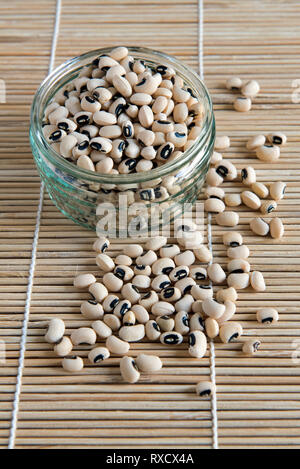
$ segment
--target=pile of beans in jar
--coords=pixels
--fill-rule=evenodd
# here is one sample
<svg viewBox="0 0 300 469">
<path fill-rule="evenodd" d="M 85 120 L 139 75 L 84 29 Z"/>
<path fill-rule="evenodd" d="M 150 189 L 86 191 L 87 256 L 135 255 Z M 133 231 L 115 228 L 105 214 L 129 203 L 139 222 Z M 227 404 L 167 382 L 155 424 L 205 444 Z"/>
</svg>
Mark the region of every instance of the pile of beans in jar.
<svg viewBox="0 0 300 469">
<path fill-rule="evenodd" d="M 84 169 L 112 175 L 144 172 L 153 169 L 177 158 L 194 143 L 201 132 L 203 113 L 203 105 L 199 102 L 190 88 L 186 87 L 182 79 L 172 68 L 159 64 L 155 67 L 146 65 L 144 61 L 129 56 L 127 47 L 117 47 L 106 55 L 102 55 L 81 71 L 79 77 L 70 82 L 55 95 L 53 101 L 47 107 L 44 114 L 43 133 L 47 141 L 57 153 L 69 161 Z"/>
</svg>

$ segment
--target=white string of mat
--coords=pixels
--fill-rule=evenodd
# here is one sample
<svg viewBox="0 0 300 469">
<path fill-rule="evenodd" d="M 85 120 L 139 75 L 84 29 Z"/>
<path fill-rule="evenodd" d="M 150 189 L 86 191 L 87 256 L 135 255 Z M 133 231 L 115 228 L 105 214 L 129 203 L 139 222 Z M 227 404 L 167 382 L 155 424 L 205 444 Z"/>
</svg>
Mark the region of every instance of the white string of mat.
<svg viewBox="0 0 300 469">
<path fill-rule="evenodd" d="M 204 21 L 203 0 L 198 0 L 198 52 L 199 74 L 202 80 L 204 79 L 204 72 L 203 49 L 203 41 Z M 211 403 L 212 425 L 212 443 L 213 449 L 218 449 L 218 427 L 217 404 L 217 399 L 216 392 L 212 392 Z M 215 348 L 213 340 L 210 340 L 210 372 L 211 380 L 216 390 L 216 382 L 215 359 Z M 212 215 L 209 213 L 207 217 L 207 231 L 208 247 L 213 256 L 212 229 Z M 210 265 L 213 261 L 211 259 Z"/>
<path fill-rule="evenodd" d="M 44 196 L 44 184 L 42 181 L 40 188 L 39 202 L 37 211 L 35 228 L 32 246 L 32 251 L 27 290 L 21 337 L 20 342 L 20 351 L 14 399 L 11 420 L 10 432 L 8 445 L 8 449 L 14 449 L 17 429 L 19 408 L 23 374 L 25 356 L 27 335 L 30 310 L 33 285 L 36 263 L 36 259 L 42 213 Z M 54 28 L 52 42 L 48 72 L 51 73 L 53 69 L 59 32 L 61 12 L 61 0 L 57 0 L 56 4 L 56 8 Z"/>
</svg>

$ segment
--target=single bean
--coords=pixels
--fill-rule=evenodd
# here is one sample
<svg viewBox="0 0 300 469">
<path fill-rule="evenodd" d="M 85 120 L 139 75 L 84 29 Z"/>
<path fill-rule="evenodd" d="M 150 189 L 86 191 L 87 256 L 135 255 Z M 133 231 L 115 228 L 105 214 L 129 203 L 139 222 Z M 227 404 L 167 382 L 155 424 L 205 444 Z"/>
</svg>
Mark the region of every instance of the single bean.
<svg viewBox="0 0 300 469">
<path fill-rule="evenodd" d="M 61 338 L 59 342 L 57 342 L 54 346 L 54 351 L 57 356 L 62 357 L 68 356 L 72 351 L 73 347 L 73 345 L 69 337 L 64 336 L 64 337 Z"/>
<path fill-rule="evenodd" d="M 80 345 L 91 345 L 95 344 L 96 340 L 96 334 L 94 330 L 92 328 L 82 327 L 72 332 L 71 336 L 71 340 L 72 342 L 75 346 Z"/>
<path fill-rule="evenodd" d="M 78 356 L 68 356 L 64 357 L 62 362 L 62 366 L 65 371 L 72 372 L 77 372 L 82 370 L 84 366 L 84 364 L 82 358 Z"/>
<path fill-rule="evenodd" d="M 239 339 L 243 333 L 243 329 L 241 325 L 239 323 L 235 322 L 227 322 L 221 326 L 220 329 L 220 338 L 223 343 L 229 343 Z"/>
</svg>

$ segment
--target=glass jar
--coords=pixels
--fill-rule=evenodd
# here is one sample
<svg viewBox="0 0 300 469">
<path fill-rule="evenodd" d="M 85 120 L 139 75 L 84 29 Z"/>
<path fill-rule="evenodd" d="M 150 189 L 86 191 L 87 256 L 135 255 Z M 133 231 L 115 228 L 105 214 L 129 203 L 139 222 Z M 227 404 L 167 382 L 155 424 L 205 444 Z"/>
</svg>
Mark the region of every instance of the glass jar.
<svg viewBox="0 0 300 469">
<path fill-rule="evenodd" d="M 161 64 L 173 68 L 184 81 L 185 87 L 189 87 L 198 100 L 203 103 L 204 111 L 202 131 L 192 146 L 176 159 L 147 172 L 113 175 L 94 172 L 82 169 L 61 157 L 44 138 L 42 130 L 44 110 L 58 90 L 77 77 L 84 66 L 88 65 L 100 55 L 109 53 L 111 49 L 107 48 L 92 51 L 75 58 L 63 64 L 44 80 L 37 91 L 33 102 L 31 114 L 30 139 L 32 150 L 39 173 L 52 200 L 62 213 L 84 227 L 95 230 L 96 226 L 108 236 L 129 236 L 128 227 L 135 225 L 141 230 L 157 230 L 166 223 L 166 220 L 171 221 L 184 212 L 184 204 L 188 203 L 193 204 L 198 197 L 204 182 L 213 150 L 215 137 L 215 123 L 211 100 L 207 89 L 196 73 L 175 58 L 160 52 L 143 48 L 129 47 L 129 54 L 135 58 L 143 60 L 150 68 Z M 144 216 L 140 217 L 143 210 Z"/>
</svg>

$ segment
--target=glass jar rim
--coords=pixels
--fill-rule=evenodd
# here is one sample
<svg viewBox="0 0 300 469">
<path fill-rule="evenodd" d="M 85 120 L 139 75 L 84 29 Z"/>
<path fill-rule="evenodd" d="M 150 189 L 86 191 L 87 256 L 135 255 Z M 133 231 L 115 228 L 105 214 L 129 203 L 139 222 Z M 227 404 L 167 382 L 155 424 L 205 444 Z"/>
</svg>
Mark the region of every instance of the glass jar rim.
<svg viewBox="0 0 300 469">
<path fill-rule="evenodd" d="M 145 60 L 153 54 L 158 60 L 162 58 L 162 64 L 172 65 L 177 73 L 178 72 L 191 82 L 194 88 L 193 90 L 201 101 L 205 98 L 204 102 L 205 106 L 205 113 L 201 131 L 193 145 L 183 152 L 181 156 L 156 168 L 146 172 L 123 174 L 108 174 L 95 172 L 81 168 L 65 159 L 54 150 L 44 137 L 42 130 L 41 105 L 46 94 L 60 82 L 64 76 L 65 71 L 71 72 L 78 71 L 90 63 L 96 57 L 110 52 L 114 47 L 108 47 L 106 48 L 96 49 L 75 57 L 63 63 L 44 79 L 35 94 L 31 109 L 31 115 L 30 136 L 34 143 L 44 155 L 47 151 L 46 158 L 61 170 L 65 171 L 75 178 L 88 180 L 92 183 L 113 184 L 122 184 L 127 185 L 150 181 L 159 178 L 165 177 L 178 170 L 192 159 L 198 152 L 202 142 L 205 142 L 207 133 L 214 125 L 214 119 L 212 101 L 208 91 L 205 85 L 197 73 L 192 69 L 184 64 L 176 58 L 165 53 L 147 48 L 141 47 L 128 47 L 129 53 L 146 55 Z M 48 99 L 43 109 L 43 113 L 46 106 L 49 102 Z M 52 99 L 55 93 L 49 97 Z M 205 166 L 205 157 L 203 163 Z"/>
</svg>

